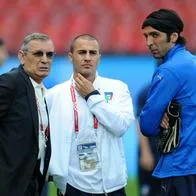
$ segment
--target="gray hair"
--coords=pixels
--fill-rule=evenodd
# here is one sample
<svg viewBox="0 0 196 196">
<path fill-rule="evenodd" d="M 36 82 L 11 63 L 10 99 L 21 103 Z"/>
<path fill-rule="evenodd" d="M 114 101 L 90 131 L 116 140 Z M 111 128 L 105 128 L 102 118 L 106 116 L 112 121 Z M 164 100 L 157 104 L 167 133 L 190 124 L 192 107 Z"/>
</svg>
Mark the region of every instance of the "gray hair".
<svg viewBox="0 0 196 196">
<path fill-rule="evenodd" d="M 28 45 L 30 41 L 35 40 L 37 40 L 48 41 L 52 39 L 47 35 L 42 33 L 32 33 L 28 35 L 24 38 L 24 39 L 22 43 L 21 50 L 24 51 L 28 51 Z"/>
</svg>

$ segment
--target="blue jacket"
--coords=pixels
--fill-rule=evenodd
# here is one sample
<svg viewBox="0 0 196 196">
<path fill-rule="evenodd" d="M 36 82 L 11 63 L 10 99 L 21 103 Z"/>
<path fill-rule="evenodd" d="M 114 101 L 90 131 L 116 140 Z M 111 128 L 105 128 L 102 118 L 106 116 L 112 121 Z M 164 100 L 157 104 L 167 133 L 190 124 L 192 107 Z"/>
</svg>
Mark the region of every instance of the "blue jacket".
<svg viewBox="0 0 196 196">
<path fill-rule="evenodd" d="M 169 177 L 174 176 L 184 176 L 194 174 L 196 174 L 196 81 L 196 57 L 186 50 L 184 46 L 178 44 L 169 51 L 165 58 L 163 62 L 156 71 L 153 76 L 151 85 L 144 108 L 143 109 L 140 116 L 140 122 L 141 130 L 144 135 L 149 136 L 157 135 L 160 132 L 159 127 L 164 113 L 170 101 L 173 100 L 177 102 L 181 105 L 181 119 L 180 144 L 178 148 L 171 153 L 164 155 L 162 155 L 153 173 L 154 176 L 161 178 Z"/>
</svg>

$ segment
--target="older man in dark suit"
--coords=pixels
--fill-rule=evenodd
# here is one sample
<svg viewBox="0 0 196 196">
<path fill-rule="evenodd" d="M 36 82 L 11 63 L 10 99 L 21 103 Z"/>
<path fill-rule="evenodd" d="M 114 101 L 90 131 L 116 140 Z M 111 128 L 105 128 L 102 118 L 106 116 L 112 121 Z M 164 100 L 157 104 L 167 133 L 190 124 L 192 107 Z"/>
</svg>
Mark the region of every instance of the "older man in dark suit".
<svg viewBox="0 0 196 196">
<path fill-rule="evenodd" d="M 43 93 L 44 93 L 44 88 L 42 81 L 49 73 L 54 53 L 54 46 L 52 41 L 47 35 L 39 33 L 33 33 L 24 38 L 20 51 L 19 49 L 18 55 L 21 65 L 9 72 L 0 76 L 0 196 L 36 196 L 40 195 L 45 180 L 51 153 L 50 146 L 49 123 L 48 115 Z"/>
</svg>

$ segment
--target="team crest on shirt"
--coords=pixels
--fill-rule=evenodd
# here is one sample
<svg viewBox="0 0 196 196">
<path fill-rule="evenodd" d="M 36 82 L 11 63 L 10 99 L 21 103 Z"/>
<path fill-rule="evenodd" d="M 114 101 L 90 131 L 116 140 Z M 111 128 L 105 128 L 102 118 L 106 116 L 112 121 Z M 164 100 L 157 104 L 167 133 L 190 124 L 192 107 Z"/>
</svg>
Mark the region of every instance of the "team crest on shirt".
<svg viewBox="0 0 196 196">
<path fill-rule="evenodd" d="M 113 96 L 113 92 L 104 92 L 106 102 L 108 102 L 112 100 Z"/>
<path fill-rule="evenodd" d="M 156 77 L 158 78 L 156 79 L 162 80 L 162 76 L 159 74 L 158 73 Z"/>
</svg>

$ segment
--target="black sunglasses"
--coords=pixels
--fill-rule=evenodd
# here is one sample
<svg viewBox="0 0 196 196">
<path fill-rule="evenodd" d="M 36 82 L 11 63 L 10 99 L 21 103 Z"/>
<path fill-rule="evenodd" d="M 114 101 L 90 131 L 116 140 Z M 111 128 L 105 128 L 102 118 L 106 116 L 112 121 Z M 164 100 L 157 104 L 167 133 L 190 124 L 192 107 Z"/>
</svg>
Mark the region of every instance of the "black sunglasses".
<svg viewBox="0 0 196 196">
<path fill-rule="evenodd" d="M 38 57 L 43 57 L 44 55 L 45 53 L 47 57 L 48 58 L 53 58 L 55 54 L 55 52 L 48 52 L 38 51 L 34 52 L 28 51 L 26 52 L 31 52 L 33 56 Z"/>
</svg>

